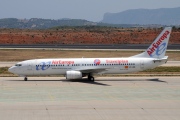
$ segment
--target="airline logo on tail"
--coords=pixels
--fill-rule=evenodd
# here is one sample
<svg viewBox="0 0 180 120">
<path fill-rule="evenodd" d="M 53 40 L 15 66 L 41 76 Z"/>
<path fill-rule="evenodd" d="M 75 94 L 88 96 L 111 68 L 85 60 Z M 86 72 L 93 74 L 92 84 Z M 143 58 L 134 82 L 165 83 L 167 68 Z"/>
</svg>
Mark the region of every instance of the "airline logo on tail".
<svg viewBox="0 0 180 120">
<path fill-rule="evenodd" d="M 167 43 L 166 42 L 162 43 L 168 36 L 170 33 L 170 31 L 165 31 L 165 33 L 158 39 L 160 40 L 155 41 L 149 48 L 147 51 L 148 54 L 150 54 L 148 55 L 152 57 L 153 55 L 152 54 L 156 51 L 155 55 L 156 54 L 158 56 L 162 54 L 166 49 L 166 45 Z"/>
</svg>

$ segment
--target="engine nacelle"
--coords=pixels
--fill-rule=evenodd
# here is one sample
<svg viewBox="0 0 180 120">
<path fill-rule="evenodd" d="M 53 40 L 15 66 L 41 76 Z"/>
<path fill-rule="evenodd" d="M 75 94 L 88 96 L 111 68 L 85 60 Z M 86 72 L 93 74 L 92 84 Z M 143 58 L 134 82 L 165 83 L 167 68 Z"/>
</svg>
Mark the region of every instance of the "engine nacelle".
<svg viewBox="0 0 180 120">
<path fill-rule="evenodd" d="M 66 79 L 82 79 L 82 72 L 78 71 L 66 71 Z"/>
</svg>

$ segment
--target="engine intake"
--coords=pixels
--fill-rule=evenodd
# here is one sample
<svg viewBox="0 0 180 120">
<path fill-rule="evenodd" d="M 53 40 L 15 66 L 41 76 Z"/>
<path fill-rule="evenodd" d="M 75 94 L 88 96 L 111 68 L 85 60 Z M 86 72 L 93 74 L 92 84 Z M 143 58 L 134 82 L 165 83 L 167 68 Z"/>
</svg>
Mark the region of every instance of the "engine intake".
<svg viewBox="0 0 180 120">
<path fill-rule="evenodd" d="M 66 79 L 82 79 L 82 72 L 78 71 L 66 71 Z"/>
</svg>

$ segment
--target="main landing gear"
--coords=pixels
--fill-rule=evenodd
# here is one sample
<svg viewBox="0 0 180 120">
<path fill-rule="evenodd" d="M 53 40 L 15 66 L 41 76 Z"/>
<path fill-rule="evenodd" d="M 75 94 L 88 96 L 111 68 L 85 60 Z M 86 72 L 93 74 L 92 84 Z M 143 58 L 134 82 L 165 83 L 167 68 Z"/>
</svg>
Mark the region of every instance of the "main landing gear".
<svg viewBox="0 0 180 120">
<path fill-rule="evenodd" d="M 94 77 L 92 75 L 88 75 L 88 80 L 92 81 L 93 83 L 94 81 Z"/>
<path fill-rule="evenodd" d="M 28 80 L 26 76 L 24 79 L 24 81 L 27 81 Z"/>
</svg>

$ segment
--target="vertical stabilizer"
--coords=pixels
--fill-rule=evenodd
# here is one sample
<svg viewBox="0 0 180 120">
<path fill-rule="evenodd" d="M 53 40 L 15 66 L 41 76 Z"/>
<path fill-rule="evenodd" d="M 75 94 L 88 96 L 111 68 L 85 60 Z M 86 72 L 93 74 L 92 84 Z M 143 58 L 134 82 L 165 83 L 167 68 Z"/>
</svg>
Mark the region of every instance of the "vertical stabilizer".
<svg viewBox="0 0 180 120">
<path fill-rule="evenodd" d="M 167 47 L 171 32 L 172 28 L 170 27 L 166 27 L 159 35 L 154 41 L 148 48 L 146 51 L 140 54 L 133 56 L 131 57 L 141 57 L 156 58 L 163 58 L 165 55 Z"/>
</svg>

